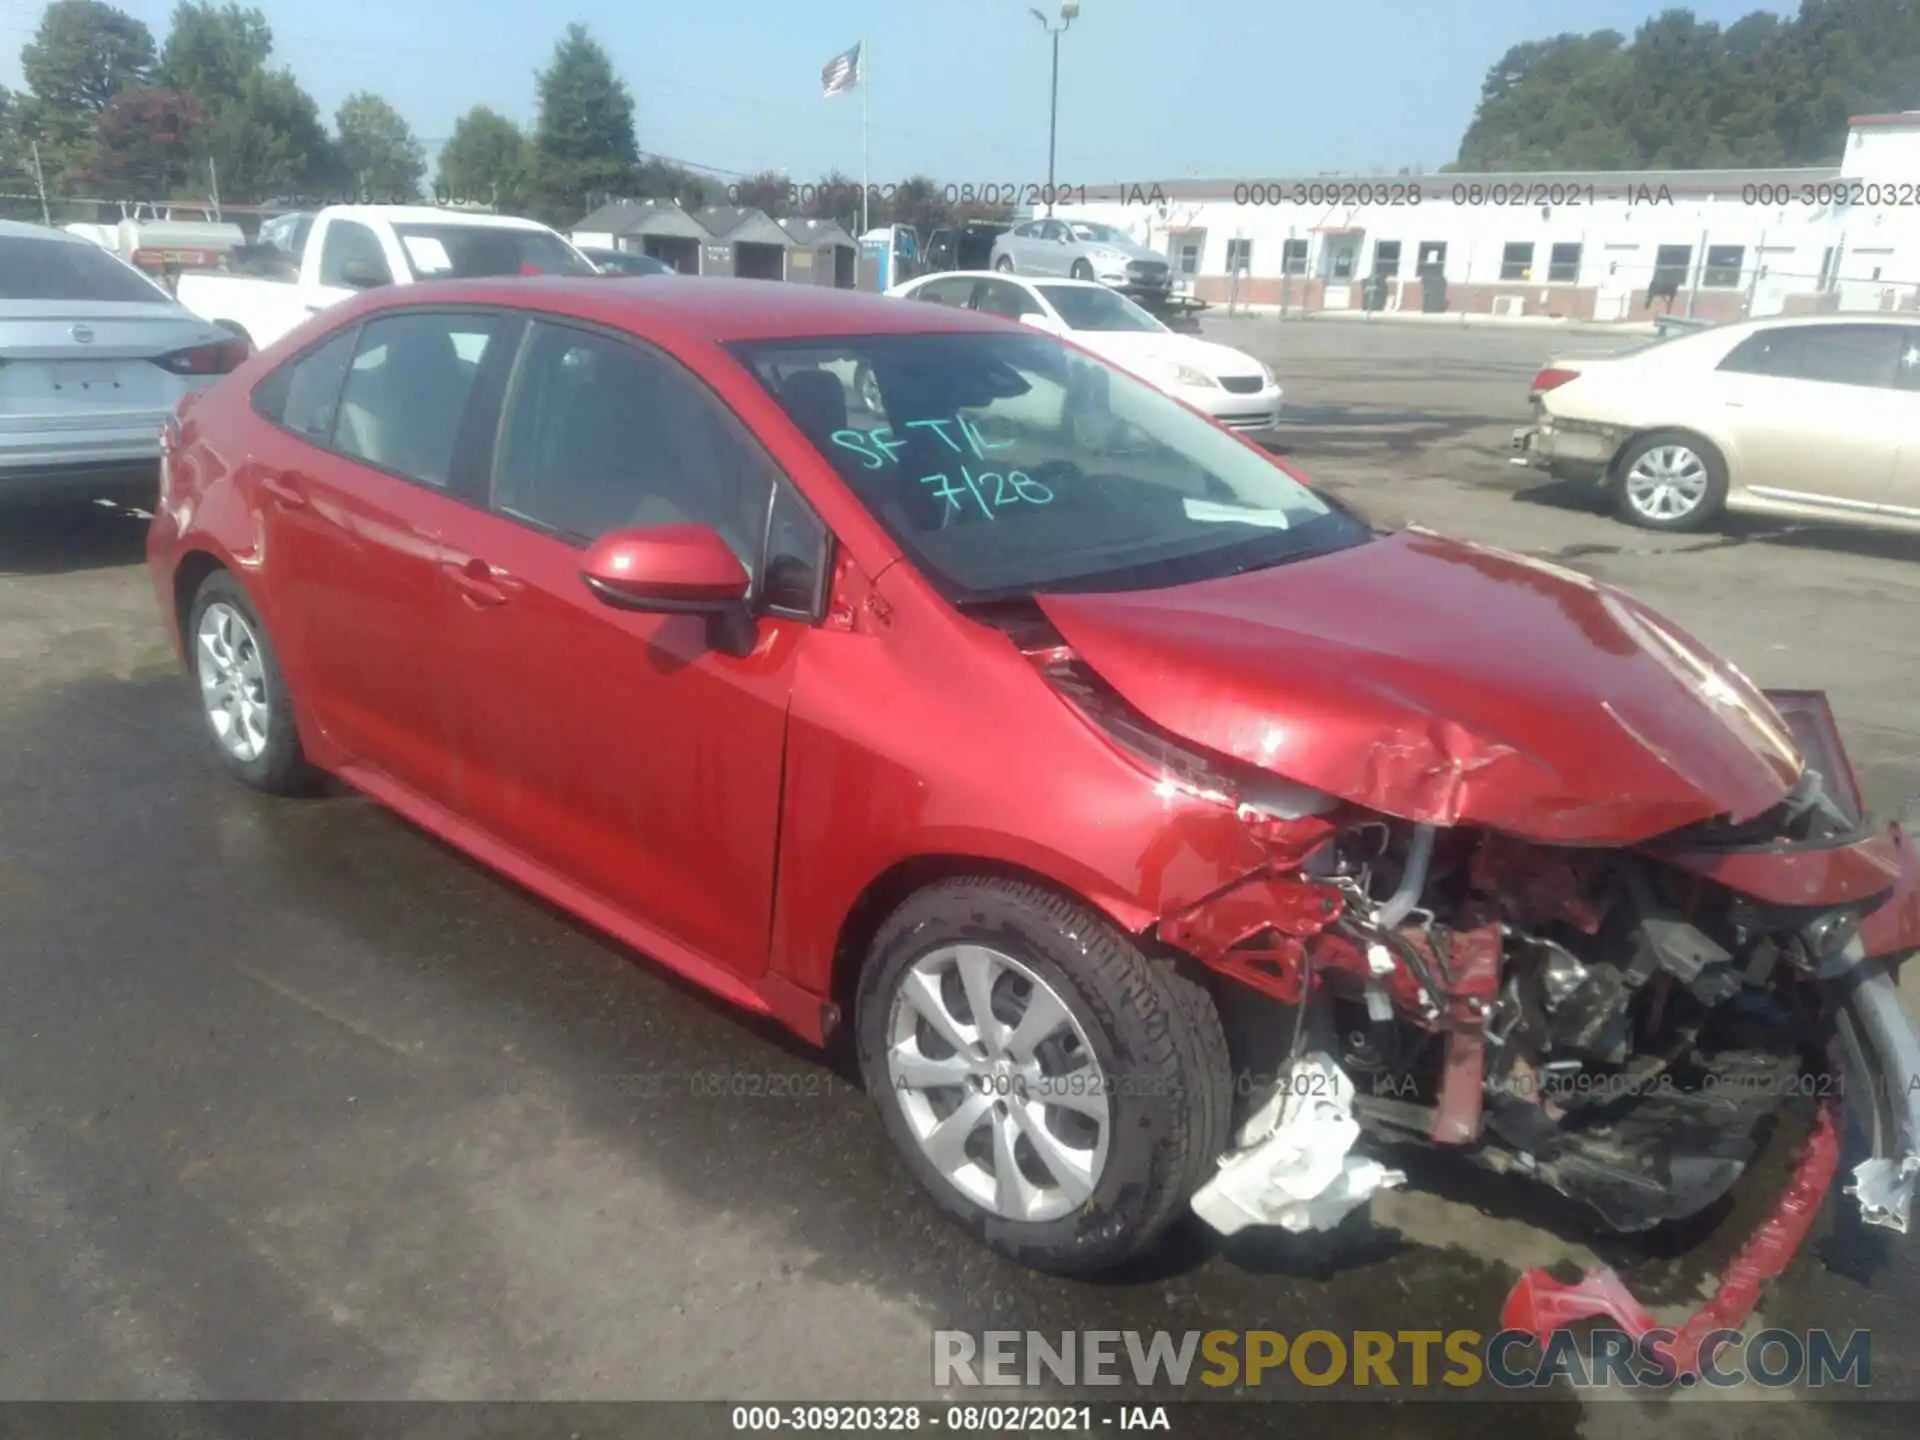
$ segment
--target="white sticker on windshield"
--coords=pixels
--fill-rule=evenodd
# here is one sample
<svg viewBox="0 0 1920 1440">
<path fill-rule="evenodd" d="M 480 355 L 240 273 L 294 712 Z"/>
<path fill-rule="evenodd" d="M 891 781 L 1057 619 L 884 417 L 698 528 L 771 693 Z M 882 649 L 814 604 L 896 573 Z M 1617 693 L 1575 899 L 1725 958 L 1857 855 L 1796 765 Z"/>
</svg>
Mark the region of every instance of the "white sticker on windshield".
<svg viewBox="0 0 1920 1440">
<path fill-rule="evenodd" d="M 423 276 L 449 272 L 455 268 L 443 243 L 437 238 L 429 236 L 403 236 L 402 240 L 414 269 Z"/>
<path fill-rule="evenodd" d="M 1283 530 L 1290 528 L 1290 520 L 1286 511 L 1281 509 L 1244 507 L 1189 498 L 1182 501 L 1186 518 L 1199 522 L 1236 523 Z"/>
</svg>

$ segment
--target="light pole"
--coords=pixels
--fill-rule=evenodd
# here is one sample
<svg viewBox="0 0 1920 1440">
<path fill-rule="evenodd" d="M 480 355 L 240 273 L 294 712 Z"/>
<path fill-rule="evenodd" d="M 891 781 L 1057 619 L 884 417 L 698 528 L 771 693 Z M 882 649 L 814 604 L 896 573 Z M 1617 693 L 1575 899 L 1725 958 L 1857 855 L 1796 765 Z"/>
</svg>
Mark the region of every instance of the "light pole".
<svg viewBox="0 0 1920 1440">
<path fill-rule="evenodd" d="M 1080 8 L 1079 0 L 1060 0 L 1057 24 L 1035 7 L 1029 11 L 1050 36 L 1052 44 L 1052 77 L 1050 107 L 1049 152 L 1046 195 L 1047 213 L 1052 214 L 1054 200 L 1055 164 L 1057 129 L 1059 64 L 1059 49 L 1060 37 L 1078 15 Z"/>
</svg>

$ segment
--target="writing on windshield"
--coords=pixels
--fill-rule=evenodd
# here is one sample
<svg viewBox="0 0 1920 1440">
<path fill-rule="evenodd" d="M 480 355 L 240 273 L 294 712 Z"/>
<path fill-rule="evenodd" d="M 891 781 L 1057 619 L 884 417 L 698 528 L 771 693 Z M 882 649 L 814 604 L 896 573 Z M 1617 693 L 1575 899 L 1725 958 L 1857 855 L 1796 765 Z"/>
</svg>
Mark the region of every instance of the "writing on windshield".
<svg viewBox="0 0 1920 1440">
<path fill-rule="evenodd" d="M 961 459 L 943 470 L 918 476 L 917 482 L 947 504 L 947 513 L 976 509 L 988 520 L 996 520 L 998 510 L 1018 504 L 1049 505 L 1054 500 L 1052 489 L 1019 469 L 977 469 L 965 461 L 990 462 L 992 452 L 1009 449 L 1017 442 L 989 440 L 978 424 L 961 413 L 947 416 L 906 421 L 899 427 L 903 431 L 918 431 L 937 437 L 951 454 Z M 859 456 L 864 470 L 878 470 L 901 465 L 901 454 L 909 449 L 910 439 L 886 425 L 870 430 L 839 429 L 830 436 L 834 444 Z"/>
</svg>

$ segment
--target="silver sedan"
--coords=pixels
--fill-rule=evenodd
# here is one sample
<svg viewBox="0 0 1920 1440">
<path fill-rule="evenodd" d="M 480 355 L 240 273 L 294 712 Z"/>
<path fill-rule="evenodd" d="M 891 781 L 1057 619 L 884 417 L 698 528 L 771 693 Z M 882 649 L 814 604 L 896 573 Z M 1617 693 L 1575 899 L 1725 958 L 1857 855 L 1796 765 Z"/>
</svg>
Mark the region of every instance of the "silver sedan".
<svg viewBox="0 0 1920 1440">
<path fill-rule="evenodd" d="M 103 496 L 150 497 L 157 483 L 160 431 L 182 397 L 237 367 L 248 355 L 247 342 L 196 317 L 132 266 L 85 238 L 31 224 L 0 220 L 0 506 L 34 500 Z"/>
</svg>

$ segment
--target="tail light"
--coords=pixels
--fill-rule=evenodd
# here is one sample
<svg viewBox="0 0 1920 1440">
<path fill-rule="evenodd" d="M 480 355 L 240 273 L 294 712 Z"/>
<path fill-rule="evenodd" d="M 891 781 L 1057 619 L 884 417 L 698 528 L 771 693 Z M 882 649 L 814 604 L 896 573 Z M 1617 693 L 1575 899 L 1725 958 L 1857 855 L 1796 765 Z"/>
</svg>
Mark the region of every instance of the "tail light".
<svg viewBox="0 0 1920 1440">
<path fill-rule="evenodd" d="M 1538 396 L 1578 378 L 1580 371 L 1550 366 L 1539 371 L 1533 380 L 1530 389 L 1530 396 Z"/>
<path fill-rule="evenodd" d="M 157 357 L 154 362 L 173 373 L 187 375 L 223 375 L 237 369 L 252 354 L 248 340 L 237 338 L 181 350 Z"/>
</svg>

